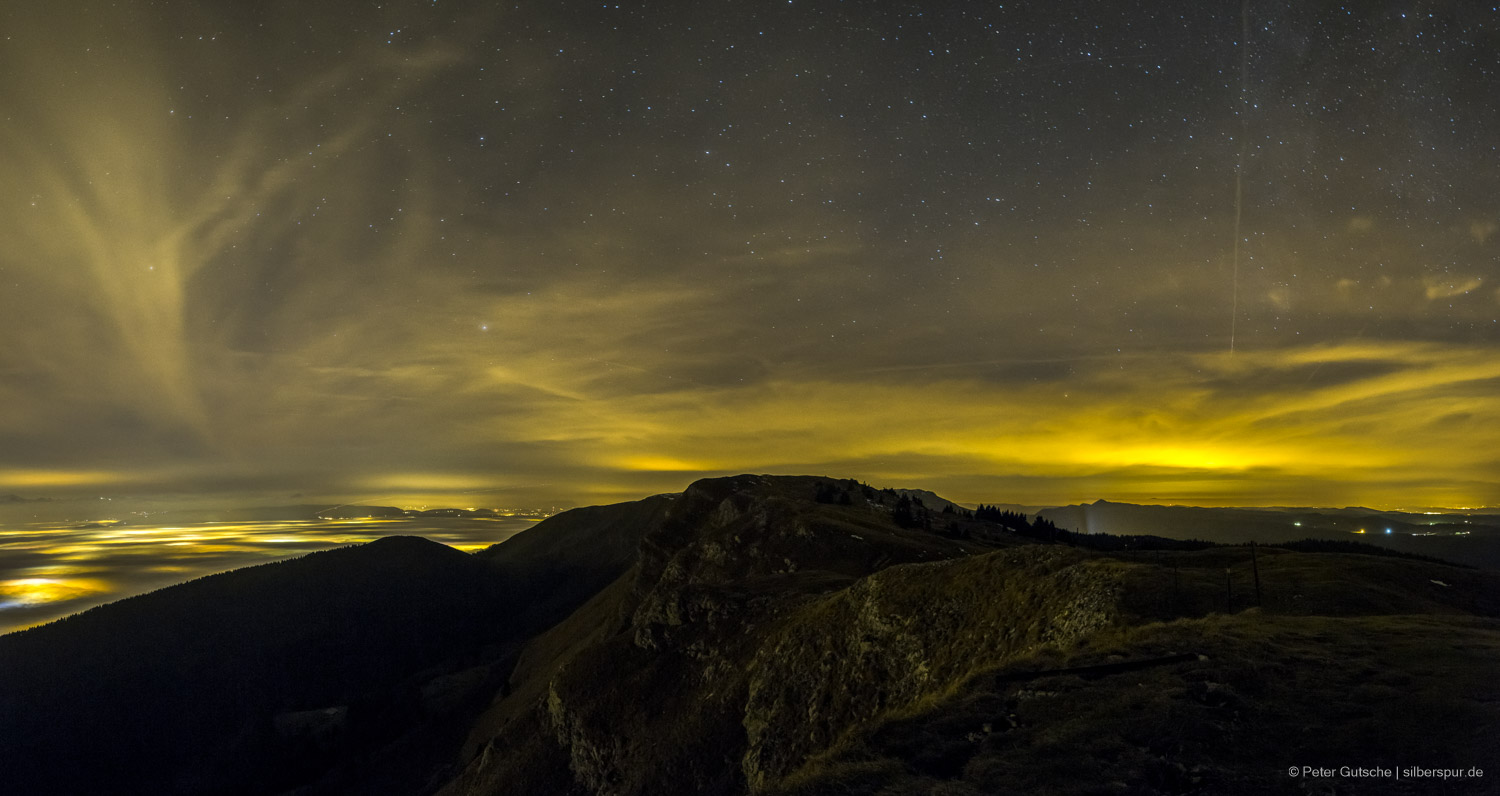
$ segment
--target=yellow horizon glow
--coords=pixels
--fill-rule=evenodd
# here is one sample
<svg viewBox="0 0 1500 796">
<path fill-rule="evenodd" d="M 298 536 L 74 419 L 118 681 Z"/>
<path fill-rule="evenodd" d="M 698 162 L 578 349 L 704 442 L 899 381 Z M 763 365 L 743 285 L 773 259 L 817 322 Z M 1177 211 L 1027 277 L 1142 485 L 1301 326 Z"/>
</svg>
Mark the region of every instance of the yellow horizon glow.
<svg viewBox="0 0 1500 796">
<path fill-rule="evenodd" d="M 95 470 L 23 469 L 0 469 L 0 488 L 42 488 L 65 487 L 104 486 L 119 484 L 127 480 L 125 474 Z"/>
<path fill-rule="evenodd" d="M 896 480 L 913 485 L 1011 480 L 1032 484 L 1030 492 L 976 493 L 966 486 L 951 499 L 1046 504 L 1106 498 L 1213 505 L 1363 505 L 1385 508 L 1500 504 L 1500 491 L 1488 469 L 1493 450 L 1460 415 L 1500 416 L 1500 399 L 1477 386 L 1500 376 L 1500 358 L 1482 348 L 1433 344 L 1363 342 L 1285 350 L 1132 359 L 1130 377 L 1109 372 L 1059 385 L 988 385 L 955 377 L 902 380 L 782 378 L 739 389 L 699 388 L 589 402 L 587 426 L 568 425 L 565 418 L 575 407 L 543 402 L 532 425 L 549 430 L 548 441 L 572 445 L 580 458 L 651 477 L 649 488 L 681 489 L 675 481 L 728 472 L 788 472 Z M 1390 371 L 1331 385 L 1303 384 L 1280 375 L 1372 362 L 1390 363 Z M 557 368 L 545 368 L 544 380 L 585 396 L 588 385 Z M 620 486 L 596 479 L 589 488 L 618 495 Z"/>
</svg>

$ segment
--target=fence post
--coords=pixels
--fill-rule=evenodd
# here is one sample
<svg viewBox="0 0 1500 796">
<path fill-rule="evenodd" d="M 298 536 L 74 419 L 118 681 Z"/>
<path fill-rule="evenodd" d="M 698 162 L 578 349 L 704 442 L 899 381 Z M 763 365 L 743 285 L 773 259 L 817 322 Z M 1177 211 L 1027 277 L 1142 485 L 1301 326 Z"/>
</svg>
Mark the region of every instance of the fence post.
<svg viewBox="0 0 1500 796">
<path fill-rule="evenodd" d="M 1226 613 L 1232 613 L 1232 597 L 1231 570 L 1230 566 L 1225 568 L 1226 600 Z"/>
<path fill-rule="evenodd" d="M 1258 557 L 1256 551 L 1256 545 L 1254 541 L 1251 541 L 1250 546 L 1252 554 L 1252 567 L 1254 579 L 1256 606 L 1260 607 L 1262 603 L 1261 586 L 1258 571 Z"/>
</svg>

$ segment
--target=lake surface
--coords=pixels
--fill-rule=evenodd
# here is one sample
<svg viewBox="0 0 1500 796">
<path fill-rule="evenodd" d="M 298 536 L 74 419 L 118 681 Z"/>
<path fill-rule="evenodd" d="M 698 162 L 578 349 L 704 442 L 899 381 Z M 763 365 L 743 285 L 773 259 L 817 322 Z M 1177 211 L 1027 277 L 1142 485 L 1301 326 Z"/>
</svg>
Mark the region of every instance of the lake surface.
<svg viewBox="0 0 1500 796">
<path fill-rule="evenodd" d="M 48 622 L 95 606 L 219 572 L 295 557 L 314 551 L 361 543 L 392 535 L 419 536 L 466 551 L 482 549 L 534 525 L 538 518 L 505 517 L 487 518 L 398 517 L 339 520 L 282 520 L 129 525 L 104 523 L 66 524 L 40 522 L 0 525 L 0 634 Z"/>
</svg>

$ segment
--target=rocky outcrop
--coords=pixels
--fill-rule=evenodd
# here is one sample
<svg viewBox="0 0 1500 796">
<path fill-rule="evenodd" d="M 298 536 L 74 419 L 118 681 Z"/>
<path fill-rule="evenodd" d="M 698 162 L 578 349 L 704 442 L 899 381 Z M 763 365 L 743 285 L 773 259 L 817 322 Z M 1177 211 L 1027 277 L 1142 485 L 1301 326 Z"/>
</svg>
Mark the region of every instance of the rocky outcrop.
<svg viewBox="0 0 1500 796">
<path fill-rule="evenodd" d="M 1034 651 L 1041 644 L 1067 642 L 1111 624 L 1117 615 L 1121 568 L 1090 560 L 1074 549 L 1036 546 L 963 560 L 891 567 L 807 607 L 786 622 L 754 658 L 743 720 L 748 741 L 742 767 L 751 790 L 762 788 L 789 773 L 811 754 L 829 747 L 843 730 L 891 710 L 904 707 L 963 680 L 970 673 Z"/>
<path fill-rule="evenodd" d="M 1162 716 L 1197 709 L 1176 704 L 1177 695 L 1213 713 L 1234 710 L 1218 673 L 1201 685 L 1175 683 L 1183 671 L 1218 665 L 1186 652 L 1192 626 L 1174 620 L 1222 611 L 1226 567 L 1249 568 L 1251 551 L 1238 549 L 1108 554 L 1062 544 L 1042 544 L 951 511 L 932 523 L 906 495 L 833 479 L 740 476 L 695 482 L 640 534 L 634 565 L 612 587 L 523 651 L 508 697 L 496 706 L 485 737 L 470 739 L 475 758 L 444 795 L 518 792 L 626 796 L 665 793 L 876 793 L 901 777 L 919 784 L 900 792 L 928 792 L 957 776 L 979 784 L 953 793 L 1008 793 L 1007 738 L 1022 737 L 1037 748 L 1013 753 L 1025 762 L 1055 754 L 1047 728 L 1067 718 L 1047 708 L 1082 681 L 1153 676 L 1163 681 Z M 1260 550 L 1267 612 L 1485 612 L 1496 579 L 1427 564 L 1354 556 L 1324 557 Z M 1221 766 L 1212 749 L 1192 759 L 1168 754 L 1183 738 L 1144 738 L 1149 753 L 1120 757 L 1167 771 L 1163 793 Z M 1254 637 L 1260 611 L 1211 626 Z M 1176 627 L 1171 642 L 1129 646 L 1132 633 Z M 1104 713 L 1125 716 L 1144 696 L 1121 692 Z M 979 693 L 949 722 L 953 694 Z M 1120 782 L 1135 781 L 1127 767 L 1116 766 Z M 1462 605 L 1432 601 L 1470 594 Z M 1097 783 L 1092 772 L 1071 782 Z"/>
<path fill-rule="evenodd" d="M 1286 739 L 1296 738 L 1303 761 L 1424 761 L 1467 766 L 1486 759 L 1500 726 L 1492 664 L 1500 648 L 1500 576 L 1426 561 L 1272 548 L 1089 549 L 1075 538 L 924 505 L 932 499 L 825 478 L 742 476 L 696 482 L 681 494 L 566 512 L 474 557 L 422 539 L 397 538 L 203 579 L 0 639 L 0 737 L 26 738 L 28 746 L 0 744 L 6 786 L 18 792 L 255 792 L 420 794 L 636 794 L 1013 793 L 1049 792 L 1264 793 L 1285 785 Z"/>
<path fill-rule="evenodd" d="M 666 781 L 682 792 L 743 792 L 775 780 L 827 745 L 847 726 L 920 699 L 977 667 L 1044 643 L 1070 639 L 1113 621 L 1117 580 L 1109 567 L 1073 550 L 1027 546 L 1008 548 L 895 524 L 891 510 L 897 497 L 831 479 L 744 476 L 696 482 L 673 501 L 663 520 L 642 536 L 628 592 L 616 606 L 618 631 L 556 663 L 542 691 L 517 684 L 517 693 L 543 693 L 533 708 L 566 758 L 572 784 L 594 794 L 656 793 Z M 499 792 L 501 782 L 475 786 L 472 774 L 461 793 Z M 814 502 L 810 496 L 837 493 L 860 496 L 845 503 Z"/>
</svg>

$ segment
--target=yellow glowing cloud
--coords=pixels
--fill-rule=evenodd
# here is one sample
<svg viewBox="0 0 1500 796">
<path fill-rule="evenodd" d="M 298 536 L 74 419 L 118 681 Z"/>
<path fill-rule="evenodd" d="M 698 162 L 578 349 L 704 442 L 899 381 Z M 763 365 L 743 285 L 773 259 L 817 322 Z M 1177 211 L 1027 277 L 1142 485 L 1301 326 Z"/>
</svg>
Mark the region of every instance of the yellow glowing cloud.
<svg viewBox="0 0 1500 796">
<path fill-rule="evenodd" d="M 1431 278 L 1425 280 L 1425 295 L 1430 300 L 1445 298 L 1450 298 L 1466 294 L 1482 286 L 1483 280 L 1477 277 L 1471 277 L 1454 280 Z"/>
<path fill-rule="evenodd" d="M 375 120 L 370 113 L 322 114 L 336 95 L 365 80 L 373 107 L 385 105 L 456 59 L 451 47 L 373 48 L 349 54 L 286 91 L 235 106 L 232 120 L 202 96 L 184 95 L 167 54 L 146 43 L 159 37 L 145 17 L 107 8 L 91 10 L 92 24 L 78 25 L 40 6 L 16 10 L 12 24 L 27 34 L 8 45 L 7 73 L 14 91 L 0 133 L 7 166 L 7 190 L 0 201 L 7 223 L 0 240 L 30 283 L 28 292 L 42 292 L 68 314 L 40 315 L 28 342 L 29 367 L 46 371 L 73 396 L 97 395 L 152 431 L 212 448 L 237 431 L 243 418 L 218 416 L 226 409 L 238 411 L 243 391 L 218 385 L 227 375 L 254 379 L 259 373 L 234 373 L 225 338 L 231 324 L 195 322 L 194 285 L 215 262 L 237 262 L 250 249 L 296 230 L 299 246 L 308 246 L 311 233 L 284 218 L 326 209 L 327 195 L 350 201 L 347 185 L 376 167 L 373 158 L 344 158 L 370 141 Z M 380 257 L 411 263 L 426 235 L 391 236 Z M 354 248 L 348 237 L 325 232 L 315 251 L 294 249 L 280 258 L 301 261 L 330 250 Z M 414 187 L 402 209 L 422 223 L 421 198 Z M 57 67 L 59 52 L 77 53 L 64 70 Z M 224 53 L 227 66 L 238 54 Z"/>
<path fill-rule="evenodd" d="M 1204 354 L 1189 348 L 1115 357 L 1078 314 L 1108 315 L 1114 304 L 1066 306 L 1059 283 L 1025 276 L 992 260 L 1002 248 L 973 244 L 991 283 L 945 294 L 959 313 L 926 319 L 871 291 L 870 305 L 891 315 L 867 347 L 838 347 L 854 320 L 863 300 L 818 301 L 819 295 L 859 296 L 843 266 L 878 254 L 844 226 L 766 217 L 777 234 L 744 242 L 735 228 L 669 212 L 691 191 L 607 188 L 597 173 L 543 172 L 558 184 L 517 188 L 507 201 L 568 208 L 570 221 L 521 230 L 526 213 L 480 209 L 482 192 L 460 186 L 471 173 L 499 176 L 463 161 L 425 115 L 399 109 L 461 55 L 461 45 L 352 47 L 337 59 L 300 59 L 271 91 L 246 92 L 242 81 L 205 77 L 184 92 L 176 45 L 153 47 L 149 21 L 100 7 L 97 29 L 76 27 L 35 4 L 17 11 L 4 62 L 13 92 L 0 127 L 7 168 L 0 235 L 9 274 L 27 285 L 5 297 L 37 321 L 1 363 L 44 387 L 0 385 L 5 438 L 38 429 L 75 448 L 46 461 L 94 462 L 88 470 L 0 469 L 0 488 L 75 488 L 199 475 L 234 476 L 305 464 L 364 494 L 447 495 L 516 484 L 518 471 L 545 466 L 567 501 L 580 489 L 625 496 L 680 487 L 692 474 L 757 469 L 920 480 L 1026 474 L 1026 502 L 1097 498 L 1077 490 L 1282 488 L 1295 484 L 1405 484 L 1406 500 L 1495 502 L 1494 453 L 1472 424 L 1500 415 L 1500 399 L 1477 385 L 1500 376 L 1494 348 L 1373 342 Z M 1486 286 L 1478 276 L 1427 281 L 1403 271 L 1398 291 L 1368 273 L 1324 286 L 1352 306 L 1375 294 L 1449 300 Z M 90 458 L 93 437 L 69 434 L 86 420 L 124 439 L 115 452 L 159 444 L 160 472 L 107 472 L 124 458 Z M 1187 261 L 1141 279 L 1149 305 L 1194 294 Z M 1286 312 L 1313 304 L 1302 289 L 1267 280 L 1254 288 L 1258 309 Z M 969 366 L 1055 364 L 1067 377 L 984 381 Z M 1389 231 L 1372 216 L 1353 216 L 1345 228 L 1351 242 L 1373 246 Z M 1056 342 L 1058 325 L 1080 329 L 1077 339 L 1028 361 L 1030 343 Z M 1026 309 L 1026 329 L 996 307 L 996 295 Z M 1472 240 L 1492 246 L 1494 222 L 1473 218 Z M 542 139 L 553 128 L 516 123 L 506 135 Z M 228 545 L 227 538 L 176 538 L 165 545 Z M 493 450 L 493 474 L 442 462 L 480 462 Z M 503 160 L 525 163 L 535 148 L 516 145 Z M 57 69 L 58 52 L 88 53 Z M 957 499 L 997 501 L 977 488 Z M 110 51 L 104 39 L 143 43 Z"/>
<path fill-rule="evenodd" d="M 716 466 L 704 461 L 691 461 L 665 456 L 641 455 L 633 455 L 623 457 L 615 462 L 615 466 L 626 470 L 643 471 L 682 472 L 702 472 L 717 469 L 721 465 Z"/>
<path fill-rule="evenodd" d="M 1403 368 L 1387 375 L 1376 376 L 1345 385 L 1279 394 L 1263 402 L 1263 408 L 1253 413 L 1249 419 L 1264 420 L 1274 417 L 1356 409 L 1342 418 L 1347 420 L 1364 414 L 1386 420 L 1402 417 L 1408 422 L 1431 416 L 1420 414 L 1414 418 L 1410 416 L 1413 406 L 1428 401 L 1435 401 L 1458 411 L 1468 399 L 1452 395 L 1449 390 L 1455 386 L 1500 377 L 1500 355 L 1481 349 L 1408 343 L 1336 346 L 1260 356 L 1265 364 L 1315 364 L 1371 360 L 1385 360 L 1402 364 Z M 1475 399 L 1482 404 L 1494 404 L 1496 400 L 1481 396 Z M 1399 447 L 1405 448 L 1419 443 L 1418 439 L 1410 439 Z M 1430 412 L 1433 407 L 1423 407 L 1422 412 Z"/>
<path fill-rule="evenodd" d="M 1141 446 L 1124 448 L 1104 448 L 1086 451 L 1076 461 L 1113 466 L 1137 466 L 1141 465 L 1206 470 L 1244 470 L 1252 467 L 1285 464 L 1284 458 L 1225 447 Z"/>
<path fill-rule="evenodd" d="M 492 478 L 462 474 L 448 474 L 414 472 L 375 475 L 363 479 L 360 484 L 361 488 L 382 491 L 437 492 L 456 492 L 494 488 L 497 482 Z"/>
<path fill-rule="evenodd" d="M 58 487 L 101 486 L 120 483 L 126 479 L 122 474 L 104 471 L 0 469 L 0 488 L 35 488 Z"/>
<path fill-rule="evenodd" d="M 27 606 L 84 598 L 109 591 L 113 587 L 108 582 L 94 578 L 34 577 L 0 581 L 0 605 Z"/>
<path fill-rule="evenodd" d="M 670 490 L 686 474 L 732 470 L 812 472 L 909 479 L 1012 473 L 1036 479 L 1021 500 L 1079 500 L 1102 496 L 1061 490 L 1131 490 L 1130 495 L 1239 494 L 1251 503 L 1289 494 L 1310 502 L 1389 502 L 1387 482 L 1400 484 L 1405 503 L 1483 503 L 1496 497 L 1466 476 L 1482 472 L 1494 453 L 1461 422 L 1433 425 L 1441 417 L 1500 415 L 1500 397 L 1473 386 L 1500 377 L 1500 358 L 1483 350 L 1441 345 L 1366 342 L 1340 346 L 1132 359 L 1127 368 L 1086 368 L 1066 385 L 996 385 L 953 377 L 948 369 L 845 380 L 773 380 L 740 389 L 698 387 L 662 393 L 591 399 L 585 380 L 553 372 L 577 398 L 538 404 L 531 420 L 578 456 L 632 472 L 661 474 L 651 485 Z M 1322 380 L 1322 374 L 1374 362 L 1366 377 Z M 958 494 L 958 499 L 995 500 L 996 495 Z"/>
</svg>

